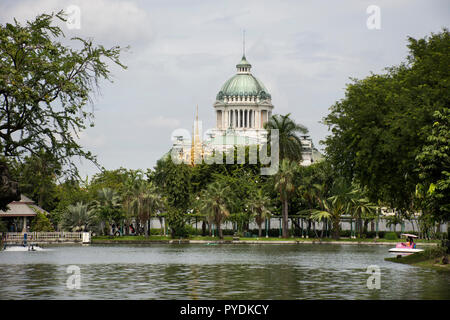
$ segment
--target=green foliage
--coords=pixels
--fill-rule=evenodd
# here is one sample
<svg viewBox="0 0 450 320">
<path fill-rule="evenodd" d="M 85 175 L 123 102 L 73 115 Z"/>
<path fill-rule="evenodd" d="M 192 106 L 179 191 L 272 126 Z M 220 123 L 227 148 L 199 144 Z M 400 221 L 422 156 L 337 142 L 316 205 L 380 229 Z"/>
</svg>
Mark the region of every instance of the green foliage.
<svg viewBox="0 0 450 320">
<path fill-rule="evenodd" d="M 303 148 L 301 142 L 300 138 L 297 134 L 305 134 L 308 132 L 307 128 L 300 124 L 298 124 L 291 118 L 289 113 L 285 115 L 273 115 L 269 120 L 264 126 L 265 130 L 277 129 L 279 136 L 279 154 L 280 160 L 287 159 L 294 161 L 301 161 L 302 157 L 301 153 Z M 271 138 L 271 134 L 269 130 L 268 137 L 269 142 Z"/>
<path fill-rule="evenodd" d="M 92 212 L 96 214 L 98 219 L 102 222 L 103 225 L 102 232 L 105 233 L 109 230 L 109 226 L 114 223 L 118 223 L 123 217 L 123 213 L 121 205 L 120 197 L 115 190 L 108 188 L 103 188 L 99 190 L 97 199 L 93 201 L 92 206 Z"/>
<path fill-rule="evenodd" d="M 93 212 L 88 209 L 88 205 L 82 202 L 78 202 L 74 205 L 69 205 L 63 215 L 62 220 L 62 225 L 65 230 L 74 231 L 86 231 L 91 230 L 92 226 L 97 222 Z"/>
<path fill-rule="evenodd" d="M 444 122 L 433 131 L 437 110 L 442 114 L 450 104 L 450 91 L 448 87 L 450 56 L 450 34 L 445 28 L 441 33 L 433 34 L 427 38 L 417 40 L 409 37 L 409 55 L 407 61 L 399 66 L 388 68 L 386 73 L 381 75 L 372 75 L 362 80 L 355 80 L 347 86 L 345 98 L 331 106 L 331 112 L 324 120 L 333 134 L 325 140 L 327 155 L 338 174 L 351 181 L 355 180 L 367 189 L 369 199 L 374 202 L 381 200 L 402 212 L 414 210 L 416 185 L 421 181 L 421 174 L 428 184 L 435 183 L 440 179 L 447 181 L 446 173 L 449 164 L 443 160 L 442 155 L 430 151 L 445 151 L 441 139 L 448 139 L 448 126 Z M 437 167 L 426 167 L 434 161 Z M 432 214 L 438 217 L 442 216 L 435 210 Z M 417 157 L 421 153 L 420 159 L 424 162 L 417 161 Z M 428 148 L 424 147 L 430 145 L 430 141 L 436 141 Z M 442 185 L 443 191 L 448 187 Z M 434 155 L 430 157 L 429 151 Z"/>
<path fill-rule="evenodd" d="M 136 220 L 137 221 L 144 225 L 144 233 L 147 237 L 148 233 L 147 226 L 148 228 L 148 221 L 152 216 L 156 216 L 157 212 L 160 212 L 165 209 L 165 199 L 158 193 L 157 189 L 151 181 L 138 180 L 133 187 L 131 198 L 130 206 Z"/>
<path fill-rule="evenodd" d="M 213 222 L 217 229 L 219 238 L 223 239 L 223 235 L 221 225 L 224 221 L 230 214 L 229 207 L 229 200 L 230 188 L 224 180 L 218 180 L 208 185 L 206 189 L 202 191 L 199 201 L 199 211 L 205 214 L 209 222 Z"/>
<path fill-rule="evenodd" d="M 185 214 L 179 209 L 170 207 L 167 213 L 167 221 L 169 226 L 171 230 L 171 237 L 174 238 L 184 238 L 188 236 L 188 230 L 186 227 L 186 219 Z"/>
<path fill-rule="evenodd" d="M 19 185 L 21 192 L 37 202 L 37 205 L 50 212 L 55 208 L 55 204 L 57 200 L 56 195 L 56 182 L 61 173 L 61 166 L 52 155 L 41 150 L 32 155 L 25 157 L 22 164 L 17 162 L 12 165 L 14 178 L 19 181 Z"/>
<path fill-rule="evenodd" d="M 450 194 L 450 109 L 444 107 L 442 111 L 437 111 L 433 114 L 434 122 L 432 126 L 431 132 L 427 138 L 427 143 L 423 146 L 421 151 L 416 158 L 419 163 L 418 169 L 420 181 L 416 188 L 416 195 L 422 200 L 422 204 L 425 209 L 432 214 L 436 221 L 448 221 L 450 217 L 450 199 L 448 195 Z"/>
<path fill-rule="evenodd" d="M 52 232 L 55 230 L 54 229 L 50 221 L 47 217 L 45 213 L 38 211 L 37 210 L 37 214 L 33 220 L 31 226 L 31 231 L 34 232 Z"/>
<path fill-rule="evenodd" d="M 445 255 L 446 253 L 446 248 L 439 244 L 440 245 L 430 247 L 425 249 L 425 250 L 423 253 L 423 255 L 427 257 L 429 259 L 439 258 Z"/>
<path fill-rule="evenodd" d="M 0 232 L 8 232 L 7 225 L 5 221 L 1 218 L 0 219 Z"/>
<path fill-rule="evenodd" d="M 293 184 L 294 177 L 298 169 L 297 163 L 286 158 L 281 161 L 278 172 L 273 177 L 273 185 L 274 189 L 278 192 L 282 205 L 282 214 L 283 220 L 282 225 L 283 233 L 283 238 L 288 238 L 288 214 L 289 196 L 295 189 L 294 182 Z"/>
<path fill-rule="evenodd" d="M 385 239 L 388 240 L 397 240 L 398 238 L 397 233 L 395 232 L 386 232 L 384 236 Z"/>
<path fill-rule="evenodd" d="M 122 49 L 116 46 L 110 49 L 93 45 L 92 41 L 73 37 L 74 47 L 66 47 L 59 40 L 65 36 L 60 28 L 52 24 L 54 19 L 66 21 L 62 11 L 56 14 L 41 14 L 33 21 L 28 21 L 25 26 L 16 21 L 0 26 L 0 98 L 0 152 L 5 156 L 14 158 L 21 163 L 26 155 L 37 154 L 42 151 L 46 154 L 51 154 L 67 173 L 77 175 L 77 169 L 73 161 L 75 155 L 97 162 L 91 152 L 87 152 L 77 143 L 77 136 L 91 121 L 93 114 L 86 109 L 92 91 L 97 87 L 101 79 L 110 79 L 110 72 L 108 68 L 108 60 L 125 68 L 119 61 L 119 54 Z"/>
<path fill-rule="evenodd" d="M 255 188 L 251 194 L 251 196 L 248 202 L 249 209 L 257 224 L 259 228 L 258 235 L 261 236 L 262 232 L 262 224 L 266 219 L 270 219 L 271 215 L 272 207 L 270 198 L 265 194 L 263 188 L 258 188 L 260 189 Z"/>
<path fill-rule="evenodd" d="M 65 213 L 70 205 L 74 205 L 79 202 L 82 202 L 86 204 L 91 202 L 93 200 L 93 196 L 89 192 L 87 183 L 81 182 L 77 180 L 68 179 L 62 183 L 55 185 L 55 198 L 57 203 L 55 208 L 51 212 L 50 218 L 54 225 L 60 225 L 63 221 L 63 217 Z"/>
<path fill-rule="evenodd" d="M 175 164 L 172 160 L 170 154 L 168 156 L 162 159 L 158 160 L 153 177 L 155 183 L 166 198 L 169 206 L 185 211 L 189 208 L 191 197 L 191 180 L 192 168 L 185 164 Z"/>
</svg>

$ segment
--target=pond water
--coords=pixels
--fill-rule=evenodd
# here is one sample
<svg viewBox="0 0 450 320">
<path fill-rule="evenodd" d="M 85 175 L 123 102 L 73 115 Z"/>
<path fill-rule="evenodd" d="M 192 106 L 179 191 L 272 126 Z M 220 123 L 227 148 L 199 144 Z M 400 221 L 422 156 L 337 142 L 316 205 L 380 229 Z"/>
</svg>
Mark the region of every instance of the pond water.
<svg viewBox="0 0 450 320">
<path fill-rule="evenodd" d="M 144 246 L 134 245 L 48 246 L 45 251 L 27 252 L 0 252 L 0 299 L 290 299 L 450 299 L 450 275 L 447 273 L 383 261 L 391 246 L 377 245 L 336 245 L 332 244 L 268 245 L 230 245 L 157 244 Z M 381 273 L 380 289 L 368 290 L 367 281 L 370 275 L 366 272 L 369 265 L 378 265 Z M 72 274 L 67 272 L 67 268 L 72 265 L 78 266 L 80 271 L 80 289 L 68 289 L 66 283 Z"/>
</svg>

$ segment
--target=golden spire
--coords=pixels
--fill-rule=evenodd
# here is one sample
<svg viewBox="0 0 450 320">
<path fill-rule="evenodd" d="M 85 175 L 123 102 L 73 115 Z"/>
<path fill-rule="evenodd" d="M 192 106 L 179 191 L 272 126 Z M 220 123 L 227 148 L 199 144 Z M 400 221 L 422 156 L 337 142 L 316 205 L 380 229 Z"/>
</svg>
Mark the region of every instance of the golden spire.
<svg viewBox="0 0 450 320">
<path fill-rule="evenodd" d="M 191 165 L 193 166 L 200 161 L 201 163 L 203 156 L 203 148 L 200 136 L 198 122 L 199 124 L 198 117 L 198 106 L 197 104 L 196 110 L 196 114 L 194 123 L 193 128 L 193 134 L 191 146 Z"/>
</svg>

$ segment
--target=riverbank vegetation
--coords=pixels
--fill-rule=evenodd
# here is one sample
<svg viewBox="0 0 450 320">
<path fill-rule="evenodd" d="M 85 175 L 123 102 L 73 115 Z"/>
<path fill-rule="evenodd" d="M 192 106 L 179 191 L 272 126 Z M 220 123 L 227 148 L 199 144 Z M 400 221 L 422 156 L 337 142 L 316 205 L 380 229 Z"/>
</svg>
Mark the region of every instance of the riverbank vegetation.
<svg viewBox="0 0 450 320">
<path fill-rule="evenodd" d="M 109 79 L 108 67 L 100 57 L 106 58 L 123 67 L 119 60 L 120 48 L 105 49 L 81 39 L 83 50 L 77 52 L 52 42 L 49 35 L 61 37 L 60 30 L 50 24 L 56 15 L 43 15 L 27 27 L 9 24 L 0 28 L 0 58 L 8 63 L 0 69 L 1 114 L 0 119 L 0 165 L 8 168 L 7 180 L 17 181 L 20 192 L 37 201 L 38 205 L 49 212 L 50 225 L 41 218 L 34 231 L 41 228 L 76 231 L 91 231 L 98 235 L 162 237 L 169 233 L 172 238 L 186 238 L 190 236 L 242 237 L 263 236 L 289 238 L 334 238 L 347 237 L 369 238 L 381 235 L 372 228 L 380 219 L 388 219 L 394 230 L 405 221 L 418 218 L 417 230 L 411 230 L 424 238 L 448 237 L 436 231 L 439 225 L 449 220 L 450 166 L 449 91 L 450 39 L 448 29 L 420 40 L 409 38 L 407 61 L 361 80 L 354 79 L 346 88 L 345 97 L 333 105 L 323 123 L 329 127 L 331 133 L 325 140 L 325 159 L 306 167 L 299 165 L 303 148 L 299 136 L 308 130 L 289 115 L 273 115 L 266 124 L 265 129 L 279 129 L 280 165 L 275 176 L 260 175 L 261 163 L 250 164 L 248 146 L 245 150 L 245 163 L 237 163 L 238 152 L 234 149 L 234 164 L 176 164 L 168 151 L 152 169 L 130 170 L 125 168 L 102 170 L 90 178 L 82 179 L 72 161 L 73 156 L 80 156 L 97 163 L 95 157 L 76 143 L 71 132 L 81 132 L 92 115 L 83 109 L 98 79 Z M 163 227 L 157 236 L 150 227 L 150 219 L 158 219 Z M 268 224 L 269 218 L 280 218 L 281 229 L 272 230 Z M 52 71 L 38 69 L 49 67 L 39 63 L 39 57 L 53 62 Z M 389 217 L 382 216 L 381 207 L 392 209 L 396 215 Z M 344 221 L 352 224 L 349 236 L 340 229 Z M 224 223 L 232 225 L 231 232 L 221 229 Z M 18 141 L 11 138 L 14 132 L 24 138 Z M 258 231 L 249 230 L 252 222 L 258 224 Z M 44 88 L 29 86 L 35 82 L 45 84 Z M 17 43 L 28 43 L 26 53 Z M 57 104 L 64 111 L 56 112 L 52 107 Z M 7 194 L 15 185 L 6 183 Z M 34 75 L 48 75 L 34 80 Z M 194 220 L 200 228 L 193 229 Z"/>
<path fill-rule="evenodd" d="M 438 246 L 430 247 L 426 248 L 423 252 L 416 253 L 411 255 L 385 258 L 386 262 L 387 261 L 406 264 L 416 266 L 428 268 L 450 272 L 450 266 L 448 256 L 450 252 L 449 249 L 450 244 L 449 240 L 443 240 Z"/>
</svg>

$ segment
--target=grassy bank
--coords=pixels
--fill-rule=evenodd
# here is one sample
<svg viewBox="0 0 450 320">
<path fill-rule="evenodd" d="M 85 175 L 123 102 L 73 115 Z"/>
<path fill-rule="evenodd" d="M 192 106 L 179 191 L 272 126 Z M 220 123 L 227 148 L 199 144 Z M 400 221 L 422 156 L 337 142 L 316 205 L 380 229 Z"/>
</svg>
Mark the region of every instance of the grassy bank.
<svg viewBox="0 0 450 320">
<path fill-rule="evenodd" d="M 450 272 L 450 264 L 443 264 L 442 260 L 445 254 L 441 247 L 434 247 L 432 248 L 428 248 L 424 251 L 406 256 L 401 256 L 385 258 L 386 261 L 411 265 L 421 267 L 429 268 L 442 271 Z"/>
<path fill-rule="evenodd" d="M 364 243 L 371 244 L 378 243 L 382 244 L 399 242 L 399 240 L 376 239 L 358 238 L 354 239 L 348 238 L 341 238 L 337 240 L 330 238 L 295 238 L 263 237 L 260 238 L 256 237 L 239 237 L 239 242 L 265 243 L 274 242 L 284 242 L 288 243 L 293 242 L 316 243 L 322 242 L 323 243 L 332 242 L 347 243 Z M 92 237 L 92 243 L 128 243 L 165 242 L 182 240 L 183 242 L 188 241 L 221 241 L 217 237 L 201 236 L 194 236 L 182 239 L 173 239 L 167 236 L 155 235 L 146 237 L 144 236 L 121 236 L 117 237 L 111 236 L 98 236 Z M 418 240 L 417 244 L 435 244 L 439 243 L 439 240 Z M 225 236 L 223 241 L 227 242 L 231 242 L 234 240 L 232 236 Z"/>
</svg>

